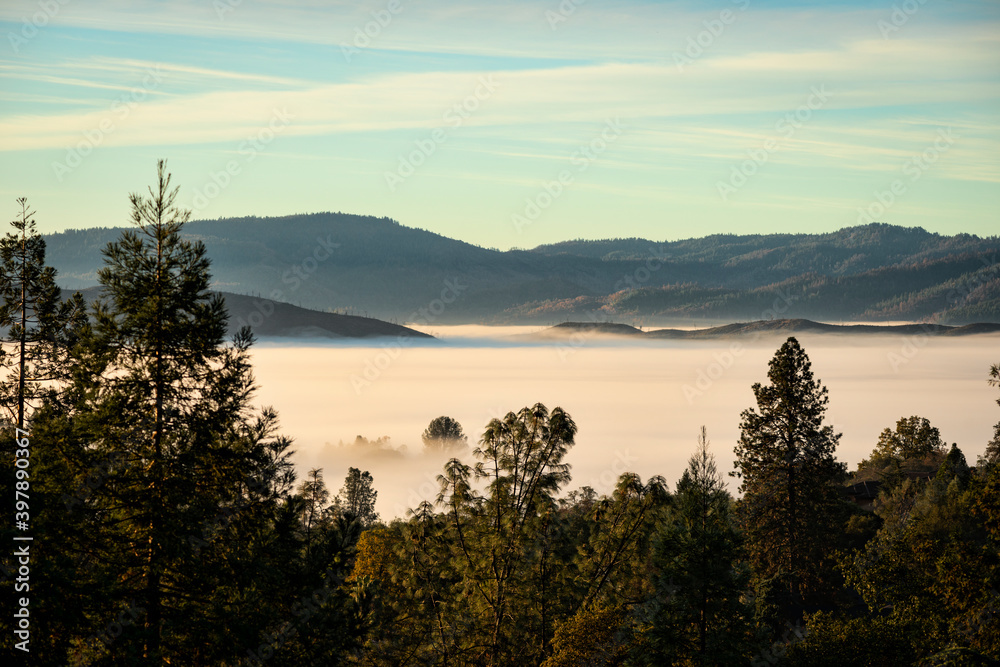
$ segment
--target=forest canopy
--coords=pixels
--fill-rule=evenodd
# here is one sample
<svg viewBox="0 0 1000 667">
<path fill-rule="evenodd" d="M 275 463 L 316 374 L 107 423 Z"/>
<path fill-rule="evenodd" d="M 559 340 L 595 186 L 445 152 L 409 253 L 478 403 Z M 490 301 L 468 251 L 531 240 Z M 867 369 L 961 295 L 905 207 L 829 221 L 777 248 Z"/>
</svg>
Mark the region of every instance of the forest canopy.
<svg viewBox="0 0 1000 667">
<path fill-rule="evenodd" d="M 1000 659 L 1000 430 L 974 465 L 923 416 L 891 417 L 868 458 L 852 474 L 836 456 L 840 436 L 825 417 L 830 392 L 814 375 L 806 349 L 792 336 L 776 351 L 742 414 L 734 459 L 740 497 L 729 493 L 707 425 L 691 437 L 691 456 L 680 480 L 626 470 L 607 493 L 575 487 L 567 460 L 580 431 L 567 406 L 518 405 L 468 434 L 451 416 L 436 417 L 422 435 L 426 449 L 449 456 L 436 479 L 436 493 L 397 518 L 377 514 L 378 478 L 353 465 L 334 496 L 319 467 L 297 480 L 293 450 L 273 408 L 257 408 L 248 329 L 226 340 L 227 314 L 223 300 L 210 290 L 211 265 L 205 243 L 183 236 L 191 213 L 179 208 L 164 161 L 147 193 L 130 195 L 132 227 L 104 247 L 99 300 L 58 299 L 52 270 L 24 199 L 11 232 L 0 243 L 0 325 L 4 338 L 0 400 L 10 423 L 2 428 L 15 463 L 2 469 L 6 487 L 24 495 L 23 506 L 5 503 L 4 537 L 23 550 L 3 554 L 3 587 L 24 615 L 4 615 L 5 651 L 40 665 L 794 665 L 993 665 Z M 984 366 L 983 391 L 996 392 L 1000 370 Z M 358 436 L 357 449 L 393 449 Z"/>
</svg>

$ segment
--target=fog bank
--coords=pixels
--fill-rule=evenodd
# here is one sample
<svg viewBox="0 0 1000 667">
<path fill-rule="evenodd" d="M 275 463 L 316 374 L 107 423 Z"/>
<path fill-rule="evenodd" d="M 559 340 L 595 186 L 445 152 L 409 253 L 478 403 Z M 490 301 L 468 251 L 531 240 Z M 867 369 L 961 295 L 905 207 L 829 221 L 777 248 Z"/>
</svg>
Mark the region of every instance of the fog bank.
<svg viewBox="0 0 1000 667">
<path fill-rule="evenodd" d="M 767 364 L 783 340 L 632 343 L 582 338 L 561 343 L 525 345 L 490 344 L 490 331 L 469 327 L 457 332 L 438 326 L 434 333 L 445 338 L 441 344 L 400 347 L 392 339 L 360 345 L 314 341 L 262 341 L 253 350 L 255 373 L 260 387 L 255 402 L 278 409 L 283 432 L 294 439 L 300 477 L 311 467 L 322 467 L 331 493 L 337 493 L 350 466 L 372 471 L 378 495 L 377 508 L 384 518 L 400 516 L 423 499 L 433 500 L 444 456 L 424 455 L 420 435 L 432 418 L 445 414 L 458 420 L 474 444 L 490 419 L 538 402 L 567 410 L 579 427 L 576 444 L 567 457 L 574 478 L 569 488 L 590 485 L 605 493 L 623 470 L 636 471 L 643 477 L 662 474 L 673 488 L 693 450 L 700 425 L 705 424 L 721 471 L 731 471 L 741 411 L 755 405 L 751 384 L 766 381 Z M 927 417 L 948 443 L 957 442 L 972 465 L 984 449 L 1000 416 L 996 401 L 1000 392 L 985 383 L 990 364 L 1000 362 L 1000 344 L 992 335 L 962 338 L 888 337 L 845 338 L 803 335 L 798 337 L 812 362 L 814 375 L 830 389 L 827 421 L 843 434 L 837 456 L 852 468 L 871 452 L 881 430 L 907 415 Z M 389 446 L 357 448 L 349 445 L 360 435 L 372 441 L 387 436 Z M 520 332 L 504 327 L 503 336 Z"/>
</svg>

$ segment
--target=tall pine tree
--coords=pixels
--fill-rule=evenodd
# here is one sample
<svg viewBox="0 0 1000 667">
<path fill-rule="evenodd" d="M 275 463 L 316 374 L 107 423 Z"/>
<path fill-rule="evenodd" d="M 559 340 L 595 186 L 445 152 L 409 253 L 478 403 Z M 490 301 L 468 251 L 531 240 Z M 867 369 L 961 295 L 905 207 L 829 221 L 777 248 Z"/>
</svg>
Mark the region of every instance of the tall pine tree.
<svg viewBox="0 0 1000 667">
<path fill-rule="evenodd" d="M 749 619 L 751 611 L 742 599 L 749 580 L 749 573 L 741 558 L 742 542 L 732 510 L 733 501 L 716 466 L 714 455 L 710 452 L 706 430 L 702 426 L 697 448 L 679 482 L 673 500 L 656 535 L 653 559 L 655 596 L 643 607 L 645 625 L 641 650 L 635 658 L 641 664 L 682 664 L 705 665 L 737 664 L 749 658 Z"/>
<path fill-rule="evenodd" d="M 737 458 L 735 475 L 742 480 L 740 488 L 743 494 L 738 510 L 754 575 L 778 594 L 778 605 L 788 615 L 799 616 L 805 606 L 827 601 L 829 593 L 832 549 L 841 528 L 837 523 L 846 515 L 841 498 L 841 488 L 847 468 L 834 457 L 840 435 L 822 421 L 829 401 L 827 389 L 814 378 L 808 356 L 794 337 L 789 337 L 769 363 L 769 384 L 756 383 L 752 386 L 758 409 L 750 408 L 741 413 L 741 436 L 735 451 Z"/>
<path fill-rule="evenodd" d="M 51 394 L 51 381 L 65 379 L 67 372 L 66 360 L 69 348 L 73 345 L 86 318 L 85 307 L 79 292 L 67 301 L 62 301 L 61 292 L 55 281 L 55 269 L 45 265 L 45 240 L 37 233 L 34 218 L 25 198 L 18 198 L 19 215 L 11 224 L 15 231 L 0 239 L 0 328 L 7 330 L 5 340 L 14 343 L 11 355 L 0 347 L 0 363 L 12 369 L 0 381 L 0 399 L 9 419 L 23 430 L 32 405 L 46 393 Z"/>
<path fill-rule="evenodd" d="M 177 193 L 161 160 L 150 196 L 130 195 L 134 227 L 104 249 L 105 267 L 98 274 L 104 293 L 95 305 L 93 330 L 79 350 L 73 385 L 65 394 L 61 411 L 52 411 L 47 428 L 51 440 L 62 442 L 64 454 L 81 479 L 96 470 L 107 470 L 99 484 L 74 500 L 80 520 L 88 523 L 87 556 L 80 561 L 80 579 L 101 590 L 90 598 L 90 630 L 78 643 L 78 652 L 93 659 L 95 653 L 120 662 L 217 664 L 258 643 L 255 629 L 274 620 L 263 617 L 256 626 L 232 622 L 235 608 L 266 609 L 286 583 L 280 581 L 265 595 L 268 569 L 257 548 L 247 543 L 250 534 L 263 532 L 293 486 L 286 439 L 275 436 L 276 417 L 270 410 L 255 418 L 248 404 L 254 387 L 249 360 L 250 333 L 242 330 L 229 345 L 224 342 L 227 315 L 222 297 L 209 291 L 209 263 L 203 243 L 184 240 L 179 234 L 190 213 L 174 206 Z M 126 606 L 139 612 L 122 635 L 100 647 L 85 636 L 97 633 Z M 225 587 L 247 578 L 238 593 Z"/>
</svg>

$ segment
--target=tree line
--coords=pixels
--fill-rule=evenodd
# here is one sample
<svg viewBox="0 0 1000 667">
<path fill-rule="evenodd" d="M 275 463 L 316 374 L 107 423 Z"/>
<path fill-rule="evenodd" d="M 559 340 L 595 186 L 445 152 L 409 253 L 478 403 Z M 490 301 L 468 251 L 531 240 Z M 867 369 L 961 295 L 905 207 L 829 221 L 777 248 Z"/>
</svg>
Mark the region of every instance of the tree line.
<svg viewBox="0 0 1000 667">
<path fill-rule="evenodd" d="M 19 529 L 11 502 L 4 503 L 3 539 L 32 535 L 30 590 L 15 593 L 18 563 L 6 550 L 2 559 L 5 599 L 29 599 L 30 653 L 21 654 L 8 639 L 3 651 L 41 665 L 319 665 L 994 665 L 1000 650 L 1000 427 L 975 467 L 923 417 L 905 417 L 883 432 L 871 455 L 853 472 L 835 458 L 840 435 L 824 420 L 828 397 L 799 341 L 789 337 L 770 361 L 766 381 L 753 386 L 756 405 L 743 411 L 735 454 L 740 498 L 730 495 L 703 426 L 686 469 L 672 489 L 665 478 L 626 472 L 608 494 L 573 487 L 567 459 L 578 430 L 568 411 L 535 403 L 489 421 L 468 457 L 468 438 L 458 422 L 442 415 L 422 434 L 426 448 L 454 453 L 437 478 L 439 492 L 401 517 L 383 521 L 375 511 L 376 479 L 354 467 L 333 498 L 318 468 L 297 481 L 290 445 L 272 408 L 254 409 L 249 331 L 225 341 L 227 316 L 222 299 L 210 291 L 210 264 L 203 243 L 180 237 L 189 214 L 177 207 L 165 163 L 159 162 L 154 186 L 130 198 L 133 227 L 104 249 L 100 299 L 88 306 L 78 295 L 62 301 L 26 201 L 0 247 L 0 326 L 4 335 L 0 399 L 10 452 L 23 431 L 30 434 L 29 468 L 3 467 L 5 489 L 26 488 L 30 519 Z M 16 619 L 3 614 L 4 636 L 15 637 Z M 986 379 L 1000 384 L 1000 366 L 992 365 Z M 869 495 L 871 510 L 857 503 L 859 488 Z"/>
</svg>

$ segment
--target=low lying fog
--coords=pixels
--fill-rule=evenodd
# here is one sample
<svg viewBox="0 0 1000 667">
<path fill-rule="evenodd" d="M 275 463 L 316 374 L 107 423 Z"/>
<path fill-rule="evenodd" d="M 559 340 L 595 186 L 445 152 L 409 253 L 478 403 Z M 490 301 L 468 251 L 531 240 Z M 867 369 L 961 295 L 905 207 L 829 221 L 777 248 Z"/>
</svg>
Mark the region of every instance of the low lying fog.
<svg viewBox="0 0 1000 667">
<path fill-rule="evenodd" d="M 255 403 L 277 408 L 284 433 L 294 439 L 300 479 L 312 467 L 321 467 L 332 494 L 338 493 L 349 466 L 371 471 L 378 494 L 377 508 L 384 519 L 400 516 L 424 499 L 433 500 L 444 456 L 424 454 L 420 435 L 432 419 L 443 414 L 459 420 L 470 440 L 470 451 L 490 419 L 538 402 L 567 410 L 580 428 L 568 458 L 574 476 L 569 489 L 587 485 L 606 493 L 622 471 L 636 471 L 644 478 L 662 474 L 673 488 L 694 448 L 699 427 L 705 425 L 722 473 L 731 470 L 741 411 L 755 405 L 751 384 L 766 381 L 767 363 L 784 339 L 642 342 L 581 336 L 563 343 L 535 343 L 505 337 L 540 328 L 429 327 L 442 341 L 400 346 L 396 339 L 350 344 L 310 341 L 271 340 L 258 343 L 252 355 L 259 388 Z M 827 421 L 843 434 L 837 456 L 852 468 L 872 451 L 881 430 L 908 415 L 927 417 L 948 443 L 957 442 L 972 465 L 983 451 L 1000 416 L 999 391 L 986 384 L 989 366 L 1000 361 L 1000 342 L 994 335 L 953 338 L 909 337 L 836 337 L 804 334 L 797 337 L 812 361 L 813 372 L 831 392 Z M 372 441 L 388 437 L 388 444 L 354 447 L 357 435 Z"/>
</svg>

